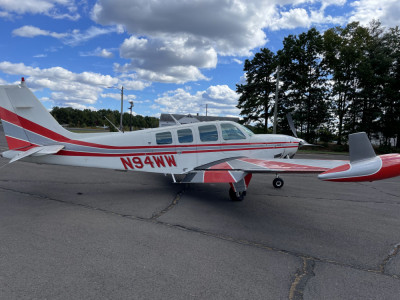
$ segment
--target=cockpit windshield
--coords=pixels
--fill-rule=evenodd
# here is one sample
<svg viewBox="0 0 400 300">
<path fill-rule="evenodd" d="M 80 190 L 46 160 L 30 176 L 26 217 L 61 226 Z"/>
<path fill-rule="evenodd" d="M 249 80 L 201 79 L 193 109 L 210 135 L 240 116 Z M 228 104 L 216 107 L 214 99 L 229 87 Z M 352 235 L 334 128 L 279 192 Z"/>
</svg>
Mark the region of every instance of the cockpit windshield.
<svg viewBox="0 0 400 300">
<path fill-rule="evenodd" d="M 241 125 L 242 124 L 237 124 L 237 126 L 238 126 L 246 132 L 249 136 L 253 136 L 254 134 L 250 129 L 245 126 Z"/>
</svg>

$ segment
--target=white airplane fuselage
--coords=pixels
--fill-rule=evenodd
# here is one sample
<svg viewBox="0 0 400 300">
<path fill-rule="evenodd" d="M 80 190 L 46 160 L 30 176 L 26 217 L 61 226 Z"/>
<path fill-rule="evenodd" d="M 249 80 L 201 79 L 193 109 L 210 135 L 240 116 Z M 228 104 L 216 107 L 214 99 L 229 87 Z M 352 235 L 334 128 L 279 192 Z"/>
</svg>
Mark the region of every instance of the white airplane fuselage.
<svg viewBox="0 0 400 300">
<path fill-rule="evenodd" d="M 203 122 L 121 133 L 81 134 L 73 134 L 76 138 L 57 143 L 65 146 L 57 155 L 35 156 L 33 155 L 23 159 L 32 162 L 79 166 L 96 167 L 121 170 L 179 174 L 187 173 L 195 168 L 215 161 L 238 157 L 246 157 L 264 159 L 291 157 L 296 153 L 299 143 L 299 139 L 289 136 L 283 135 L 253 134 L 237 123 L 226 121 L 216 121 L 212 122 Z M 42 145 L 55 144 L 53 139 L 31 131 L 28 138 L 34 143 L 36 141 Z M 202 128 L 213 128 L 217 129 L 212 137 L 205 141 L 200 132 Z M 228 137 L 221 127 L 221 123 L 225 127 L 235 127 L 240 133 L 235 137 Z M 190 138 L 183 141 L 181 133 L 192 133 Z M 12 158 L 16 153 L 3 153 L 4 157 Z M 167 140 L 161 139 L 167 135 Z M 5 126 L 12 126 L 12 124 L 5 124 Z"/>
</svg>

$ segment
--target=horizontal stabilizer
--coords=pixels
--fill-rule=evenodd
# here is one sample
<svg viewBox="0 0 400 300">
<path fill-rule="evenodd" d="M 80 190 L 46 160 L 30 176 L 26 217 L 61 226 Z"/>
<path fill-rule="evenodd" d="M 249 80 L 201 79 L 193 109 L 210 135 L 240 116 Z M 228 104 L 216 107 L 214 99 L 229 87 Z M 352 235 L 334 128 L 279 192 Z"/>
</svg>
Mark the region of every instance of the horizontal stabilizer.
<svg viewBox="0 0 400 300">
<path fill-rule="evenodd" d="M 60 150 L 64 148 L 64 145 L 52 145 L 48 146 L 41 146 L 35 147 L 23 152 L 20 152 L 10 159 L 9 163 L 12 163 L 26 157 L 31 156 L 38 156 L 55 154 L 59 152 Z M 11 151 L 6 151 L 9 152 Z"/>
</svg>

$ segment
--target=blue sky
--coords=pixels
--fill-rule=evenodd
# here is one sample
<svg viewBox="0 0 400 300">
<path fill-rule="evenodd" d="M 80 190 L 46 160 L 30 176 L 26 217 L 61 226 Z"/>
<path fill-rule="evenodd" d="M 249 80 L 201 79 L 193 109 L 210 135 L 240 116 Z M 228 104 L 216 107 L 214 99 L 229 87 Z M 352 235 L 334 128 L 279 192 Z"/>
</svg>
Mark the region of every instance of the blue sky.
<svg viewBox="0 0 400 300">
<path fill-rule="evenodd" d="M 337 0 L 308 1 L 298 0 L 214 0 L 100 0 L 96 1 L 52 0 L 0 0 L 0 84 L 19 83 L 21 75 L 25 77 L 28 85 L 48 109 L 54 106 L 97 109 L 105 108 L 120 109 L 119 87 L 125 86 L 125 110 L 130 99 L 135 102 L 134 113 L 144 115 L 157 116 L 161 113 L 204 113 L 207 103 L 209 115 L 238 116 L 236 86 L 244 78 L 243 61 L 250 57 L 262 47 L 267 47 L 273 51 L 280 50 L 284 36 L 303 32 L 313 26 L 321 31 L 334 26 L 343 26 L 354 20 L 367 25 L 373 18 L 378 19 L 387 27 L 399 26 L 400 5 L 398 1 L 364 0 L 355 1 Z"/>
</svg>

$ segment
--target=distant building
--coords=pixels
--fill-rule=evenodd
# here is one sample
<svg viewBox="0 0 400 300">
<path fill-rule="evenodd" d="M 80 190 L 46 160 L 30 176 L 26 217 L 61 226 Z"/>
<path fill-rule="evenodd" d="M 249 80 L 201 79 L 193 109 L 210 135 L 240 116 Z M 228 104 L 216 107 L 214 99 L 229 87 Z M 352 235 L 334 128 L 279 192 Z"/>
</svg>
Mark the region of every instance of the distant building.
<svg viewBox="0 0 400 300">
<path fill-rule="evenodd" d="M 208 116 L 204 116 L 196 115 L 194 116 L 190 114 L 186 115 L 178 114 L 172 114 L 172 115 L 179 123 L 184 124 L 195 123 L 199 122 L 212 121 L 229 121 L 238 122 L 240 118 L 230 117 Z M 171 126 L 176 124 L 174 120 L 171 116 L 171 114 L 161 114 L 159 123 L 159 127 Z"/>
</svg>

